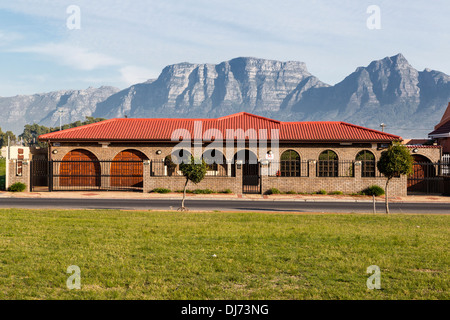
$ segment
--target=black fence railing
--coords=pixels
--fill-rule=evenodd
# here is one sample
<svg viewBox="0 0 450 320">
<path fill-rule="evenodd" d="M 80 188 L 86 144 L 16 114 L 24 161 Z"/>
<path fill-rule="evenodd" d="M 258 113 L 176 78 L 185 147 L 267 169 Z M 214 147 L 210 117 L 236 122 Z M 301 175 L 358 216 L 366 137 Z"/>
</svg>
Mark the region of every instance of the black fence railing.
<svg viewBox="0 0 450 320">
<path fill-rule="evenodd" d="M 316 175 L 319 177 L 354 177 L 354 161 L 350 160 L 317 160 Z"/>
<path fill-rule="evenodd" d="M 408 180 L 407 184 L 408 188 L 408 193 L 418 193 L 435 194 L 439 194 L 444 192 L 444 176 L 448 176 L 447 170 L 447 166 L 441 163 L 421 162 L 415 162 L 413 165 L 413 172 L 408 176 Z"/>
<path fill-rule="evenodd" d="M 294 160 L 282 160 L 280 161 L 271 161 L 268 166 L 267 172 L 268 176 L 277 177 L 309 177 L 309 165 L 308 161 Z"/>
<path fill-rule="evenodd" d="M 183 176 L 178 164 L 171 164 L 162 160 L 150 160 L 150 175 L 155 177 L 176 176 Z M 229 164 L 225 163 L 223 164 L 211 164 L 207 165 L 207 170 L 206 177 L 224 177 L 228 176 L 228 166 L 232 166 L 235 164 Z M 232 172 L 230 169 L 230 176 Z"/>
<path fill-rule="evenodd" d="M 116 161 L 112 160 L 90 161 L 68 161 L 62 160 L 58 161 L 32 160 L 31 165 L 31 172 L 30 183 L 33 191 L 46 189 L 50 191 L 105 190 L 122 190 L 139 191 L 143 190 L 144 174 L 144 161 Z M 450 175 L 450 164 L 445 162 L 415 162 L 413 172 L 408 178 L 408 192 L 431 193 L 442 193 L 444 177 Z M 260 166 L 257 174 L 247 173 L 247 180 L 251 176 L 269 175 L 275 177 L 309 177 L 309 161 L 272 161 L 266 166 Z M 317 177 L 354 177 L 354 161 L 348 160 L 323 160 L 317 162 Z M 178 166 L 170 166 L 159 160 L 148 161 L 150 168 L 150 176 L 159 177 L 182 176 Z M 232 177 L 236 164 L 218 164 L 209 166 L 207 176 L 213 177 L 226 176 L 229 171 Z M 376 164 L 371 161 L 362 163 L 361 173 L 362 177 L 384 177 L 376 168 Z M 243 169 L 247 168 L 244 162 Z"/>
</svg>

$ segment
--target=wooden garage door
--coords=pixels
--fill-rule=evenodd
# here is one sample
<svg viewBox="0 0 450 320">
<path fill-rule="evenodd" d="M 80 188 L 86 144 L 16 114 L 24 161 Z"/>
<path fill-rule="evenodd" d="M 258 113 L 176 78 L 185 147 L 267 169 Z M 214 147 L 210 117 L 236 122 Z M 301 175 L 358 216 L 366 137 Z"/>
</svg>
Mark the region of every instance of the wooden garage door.
<svg viewBox="0 0 450 320">
<path fill-rule="evenodd" d="M 90 151 L 79 149 L 72 151 L 65 155 L 60 165 L 60 186 L 81 186 L 100 187 L 100 177 L 101 173 L 100 164 L 95 156 Z"/>
<path fill-rule="evenodd" d="M 143 160 L 146 160 L 147 158 L 142 152 L 135 150 L 125 150 L 116 155 L 111 165 L 111 186 L 120 187 L 128 187 L 143 188 Z"/>
</svg>

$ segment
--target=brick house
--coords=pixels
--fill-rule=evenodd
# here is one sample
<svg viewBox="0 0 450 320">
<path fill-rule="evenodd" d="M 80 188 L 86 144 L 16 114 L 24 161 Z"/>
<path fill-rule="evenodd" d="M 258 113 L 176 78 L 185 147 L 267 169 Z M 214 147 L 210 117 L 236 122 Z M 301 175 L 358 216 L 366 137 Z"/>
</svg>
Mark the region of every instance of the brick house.
<svg viewBox="0 0 450 320">
<path fill-rule="evenodd" d="M 292 191 L 310 193 L 323 189 L 328 192 L 339 191 L 346 193 L 356 193 L 374 184 L 384 186 L 385 178 L 377 171 L 376 164 L 382 152 L 394 141 L 401 141 L 402 137 L 343 122 L 283 122 L 242 112 L 215 119 L 140 119 L 128 118 L 112 119 L 93 124 L 42 135 L 39 140 L 49 142 L 48 158 L 54 165 L 51 174 L 52 185 L 57 191 L 76 186 L 97 189 L 135 188 L 148 192 L 156 188 L 167 188 L 173 191 L 182 190 L 185 180 L 178 168 L 179 163 L 193 155 L 198 158 L 202 157 L 209 164 L 207 177 L 194 188 L 222 191 L 228 189 L 235 193 L 264 193 L 274 187 L 283 192 Z M 391 186 L 393 195 L 406 195 L 406 176 L 394 180 Z"/>
<path fill-rule="evenodd" d="M 450 102 L 440 122 L 435 126 L 435 130 L 433 132 L 429 133 L 429 138 L 437 140 L 438 144 L 442 146 L 444 154 L 450 154 Z"/>
</svg>

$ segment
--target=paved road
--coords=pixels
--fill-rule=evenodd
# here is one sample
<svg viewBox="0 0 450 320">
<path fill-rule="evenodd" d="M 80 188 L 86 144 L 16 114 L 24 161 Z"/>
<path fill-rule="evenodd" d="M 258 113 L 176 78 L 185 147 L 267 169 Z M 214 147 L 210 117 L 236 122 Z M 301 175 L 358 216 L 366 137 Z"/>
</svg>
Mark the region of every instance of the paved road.
<svg viewBox="0 0 450 320">
<path fill-rule="evenodd" d="M 191 210 L 255 211 L 306 212 L 373 212 L 373 204 L 370 202 L 327 202 L 316 201 L 312 202 L 298 201 L 261 201 L 239 200 L 202 200 L 186 199 L 186 206 Z M 181 200 L 161 199 L 60 199 L 31 198 L 0 198 L 0 208 L 55 208 L 78 209 L 161 209 L 165 210 L 170 209 L 176 209 L 181 205 Z M 443 214 L 450 214 L 450 203 L 391 203 L 390 208 L 392 213 L 410 213 Z M 381 213 L 384 212 L 384 203 L 377 203 L 377 212 Z"/>
</svg>

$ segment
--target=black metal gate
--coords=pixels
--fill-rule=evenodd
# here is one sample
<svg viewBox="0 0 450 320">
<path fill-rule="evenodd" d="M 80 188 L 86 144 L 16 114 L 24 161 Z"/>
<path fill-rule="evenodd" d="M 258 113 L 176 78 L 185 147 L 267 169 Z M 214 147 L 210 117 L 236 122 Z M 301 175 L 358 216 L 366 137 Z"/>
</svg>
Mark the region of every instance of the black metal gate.
<svg viewBox="0 0 450 320">
<path fill-rule="evenodd" d="M 252 164 L 254 163 L 244 163 L 242 172 L 243 176 L 243 193 L 246 194 L 260 194 L 261 192 L 260 173 L 260 164 L 258 163 Z"/>
<path fill-rule="evenodd" d="M 30 174 L 31 172 L 30 181 L 30 191 L 48 191 L 49 181 L 49 174 L 48 176 L 49 168 L 49 164 L 48 160 L 44 159 L 37 160 L 32 160 L 30 163 Z"/>
<path fill-rule="evenodd" d="M 413 173 L 408 176 L 408 182 L 407 187 L 408 194 L 420 193 L 425 194 L 442 194 L 444 191 L 444 176 L 446 173 L 444 165 L 439 163 L 423 162 L 415 162 L 413 165 Z"/>
<path fill-rule="evenodd" d="M 110 160 L 76 161 L 59 161 L 33 160 L 31 163 L 31 172 L 30 183 L 32 191 L 143 191 L 143 161 Z"/>
</svg>

